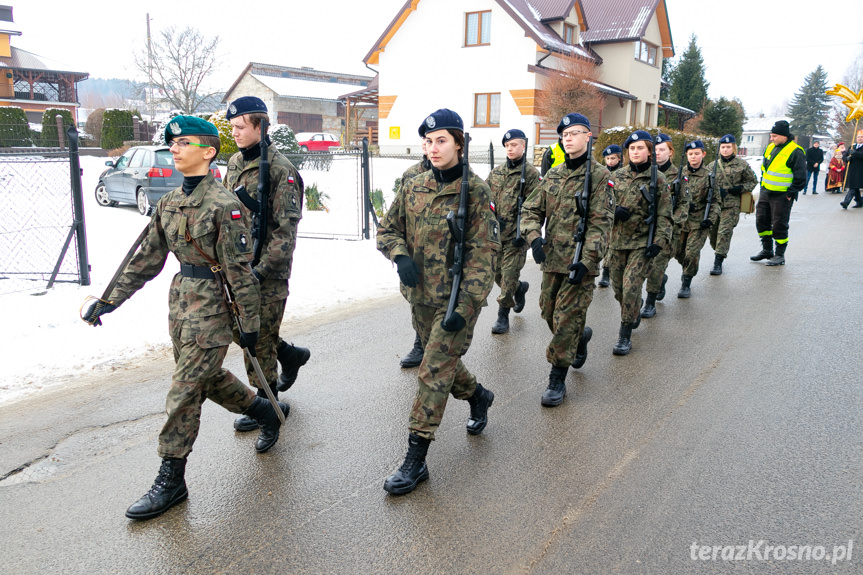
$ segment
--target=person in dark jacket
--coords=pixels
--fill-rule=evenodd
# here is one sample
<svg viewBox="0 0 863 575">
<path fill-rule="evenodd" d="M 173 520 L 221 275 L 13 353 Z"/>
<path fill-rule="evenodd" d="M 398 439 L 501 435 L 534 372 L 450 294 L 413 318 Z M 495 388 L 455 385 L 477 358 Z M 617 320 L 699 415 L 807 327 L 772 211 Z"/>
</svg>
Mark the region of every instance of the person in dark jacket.
<svg viewBox="0 0 863 575">
<path fill-rule="evenodd" d="M 817 183 L 821 165 L 823 163 L 824 153 L 820 148 L 820 143 L 815 141 L 812 145 L 806 152 L 806 163 L 807 175 L 806 184 L 803 190 L 803 195 L 806 195 L 810 179 L 811 177 L 813 181 L 812 190 L 812 194 L 817 195 Z"/>
<path fill-rule="evenodd" d="M 859 130 L 856 135 L 855 143 L 850 146 L 843 156 L 847 169 L 845 182 L 846 196 L 843 202 L 841 202 L 843 209 L 847 209 L 852 197 L 855 201 L 854 209 L 863 207 L 863 199 L 861 199 L 861 188 L 863 188 L 863 130 Z"/>
</svg>

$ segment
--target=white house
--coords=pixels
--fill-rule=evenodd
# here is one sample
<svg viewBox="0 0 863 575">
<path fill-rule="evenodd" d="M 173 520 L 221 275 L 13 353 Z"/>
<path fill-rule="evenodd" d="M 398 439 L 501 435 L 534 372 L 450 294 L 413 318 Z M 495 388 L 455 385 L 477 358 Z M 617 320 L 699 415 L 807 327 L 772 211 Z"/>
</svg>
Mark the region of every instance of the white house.
<svg viewBox="0 0 863 575">
<path fill-rule="evenodd" d="M 748 119 L 744 124 L 742 133 L 741 140 L 738 144 L 739 154 L 749 156 L 763 156 L 765 149 L 770 143 L 769 135 L 772 128 L 777 121 L 783 120 L 791 122 L 791 118 L 783 116 L 777 117 L 765 117 Z"/>
</svg>

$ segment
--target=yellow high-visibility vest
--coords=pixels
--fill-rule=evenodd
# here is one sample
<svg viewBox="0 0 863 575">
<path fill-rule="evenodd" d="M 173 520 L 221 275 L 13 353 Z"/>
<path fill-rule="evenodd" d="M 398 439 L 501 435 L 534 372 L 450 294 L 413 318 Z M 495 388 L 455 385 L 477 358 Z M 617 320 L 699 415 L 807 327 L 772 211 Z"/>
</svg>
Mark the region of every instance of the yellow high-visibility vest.
<svg viewBox="0 0 863 575">
<path fill-rule="evenodd" d="M 803 149 L 793 141 L 788 141 L 771 162 L 770 157 L 775 147 L 774 143 L 769 144 L 765 152 L 762 164 L 762 177 L 761 186 L 769 191 L 778 192 L 784 192 L 788 190 L 793 180 L 793 170 L 787 166 L 787 162 L 791 154 L 796 149 Z"/>
<path fill-rule="evenodd" d="M 557 166 L 563 163 L 566 158 L 566 154 L 559 142 L 557 142 L 551 146 L 551 155 L 552 163 L 551 167 Z"/>
</svg>

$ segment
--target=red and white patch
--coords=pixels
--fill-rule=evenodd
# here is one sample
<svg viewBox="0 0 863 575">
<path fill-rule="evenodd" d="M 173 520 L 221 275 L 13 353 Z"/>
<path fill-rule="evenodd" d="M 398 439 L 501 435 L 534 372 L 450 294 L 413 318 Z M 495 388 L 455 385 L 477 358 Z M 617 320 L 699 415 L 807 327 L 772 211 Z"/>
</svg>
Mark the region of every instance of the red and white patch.
<svg viewBox="0 0 863 575">
<path fill-rule="evenodd" d="M 232 220 L 241 219 L 242 215 L 240 210 L 232 210 L 231 213 L 231 218 Z"/>
<path fill-rule="evenodd" d="M 289 176 L 288 179 L 288 183 L 290 184 L 294 184 L 295 182 L 295 180 L 293 176 Z"/>
<path fill-rule="evenodd" d="M 492 202 L 494 201 L 490 202 L 490 209 L 494 212 L 496 213 L 496 206 L 494 202 Z"/>
<path fill-rule="evenodd" d="M 614 187 L 614 183 L 613 180 L 608 180 L 608 186 L 613 188 Z"/>
</svg>

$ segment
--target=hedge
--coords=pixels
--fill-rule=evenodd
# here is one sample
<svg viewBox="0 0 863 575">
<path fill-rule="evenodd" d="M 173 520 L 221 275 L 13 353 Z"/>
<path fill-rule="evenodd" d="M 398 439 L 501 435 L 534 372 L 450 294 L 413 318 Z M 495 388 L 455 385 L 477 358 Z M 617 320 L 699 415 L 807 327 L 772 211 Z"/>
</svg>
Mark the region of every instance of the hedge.
<svg viewBox="0 0 863 575">
<path fill-rule="evenodd" d="M 65 132 L 69 126 L 74 124 L 74 120 L 70 111 L 65 109 L 48 109 L 43 112 L 42 122 L 41 147 L 60 147 L 60 142 L 58 136 L 56 117 L 58 115 L 62 116 L 63 129 L 64 133 L 63 138 L 64 143 L 66 139 Z"/>
<path fill-rule="evenodd" d="M 101 136 L 101 149 L 110 150 L 121 147 L 125 141 L 130 141 L 135 139 L 133 120 L 133 112 L 128 110 L 108 109 L 104 111 Z"/>
<path fill-rule="evenodd" d="M 25 113 L 21 107 L 0 107 L 0 147 L 32 146 L 29 124 Z"/>
</svg>

